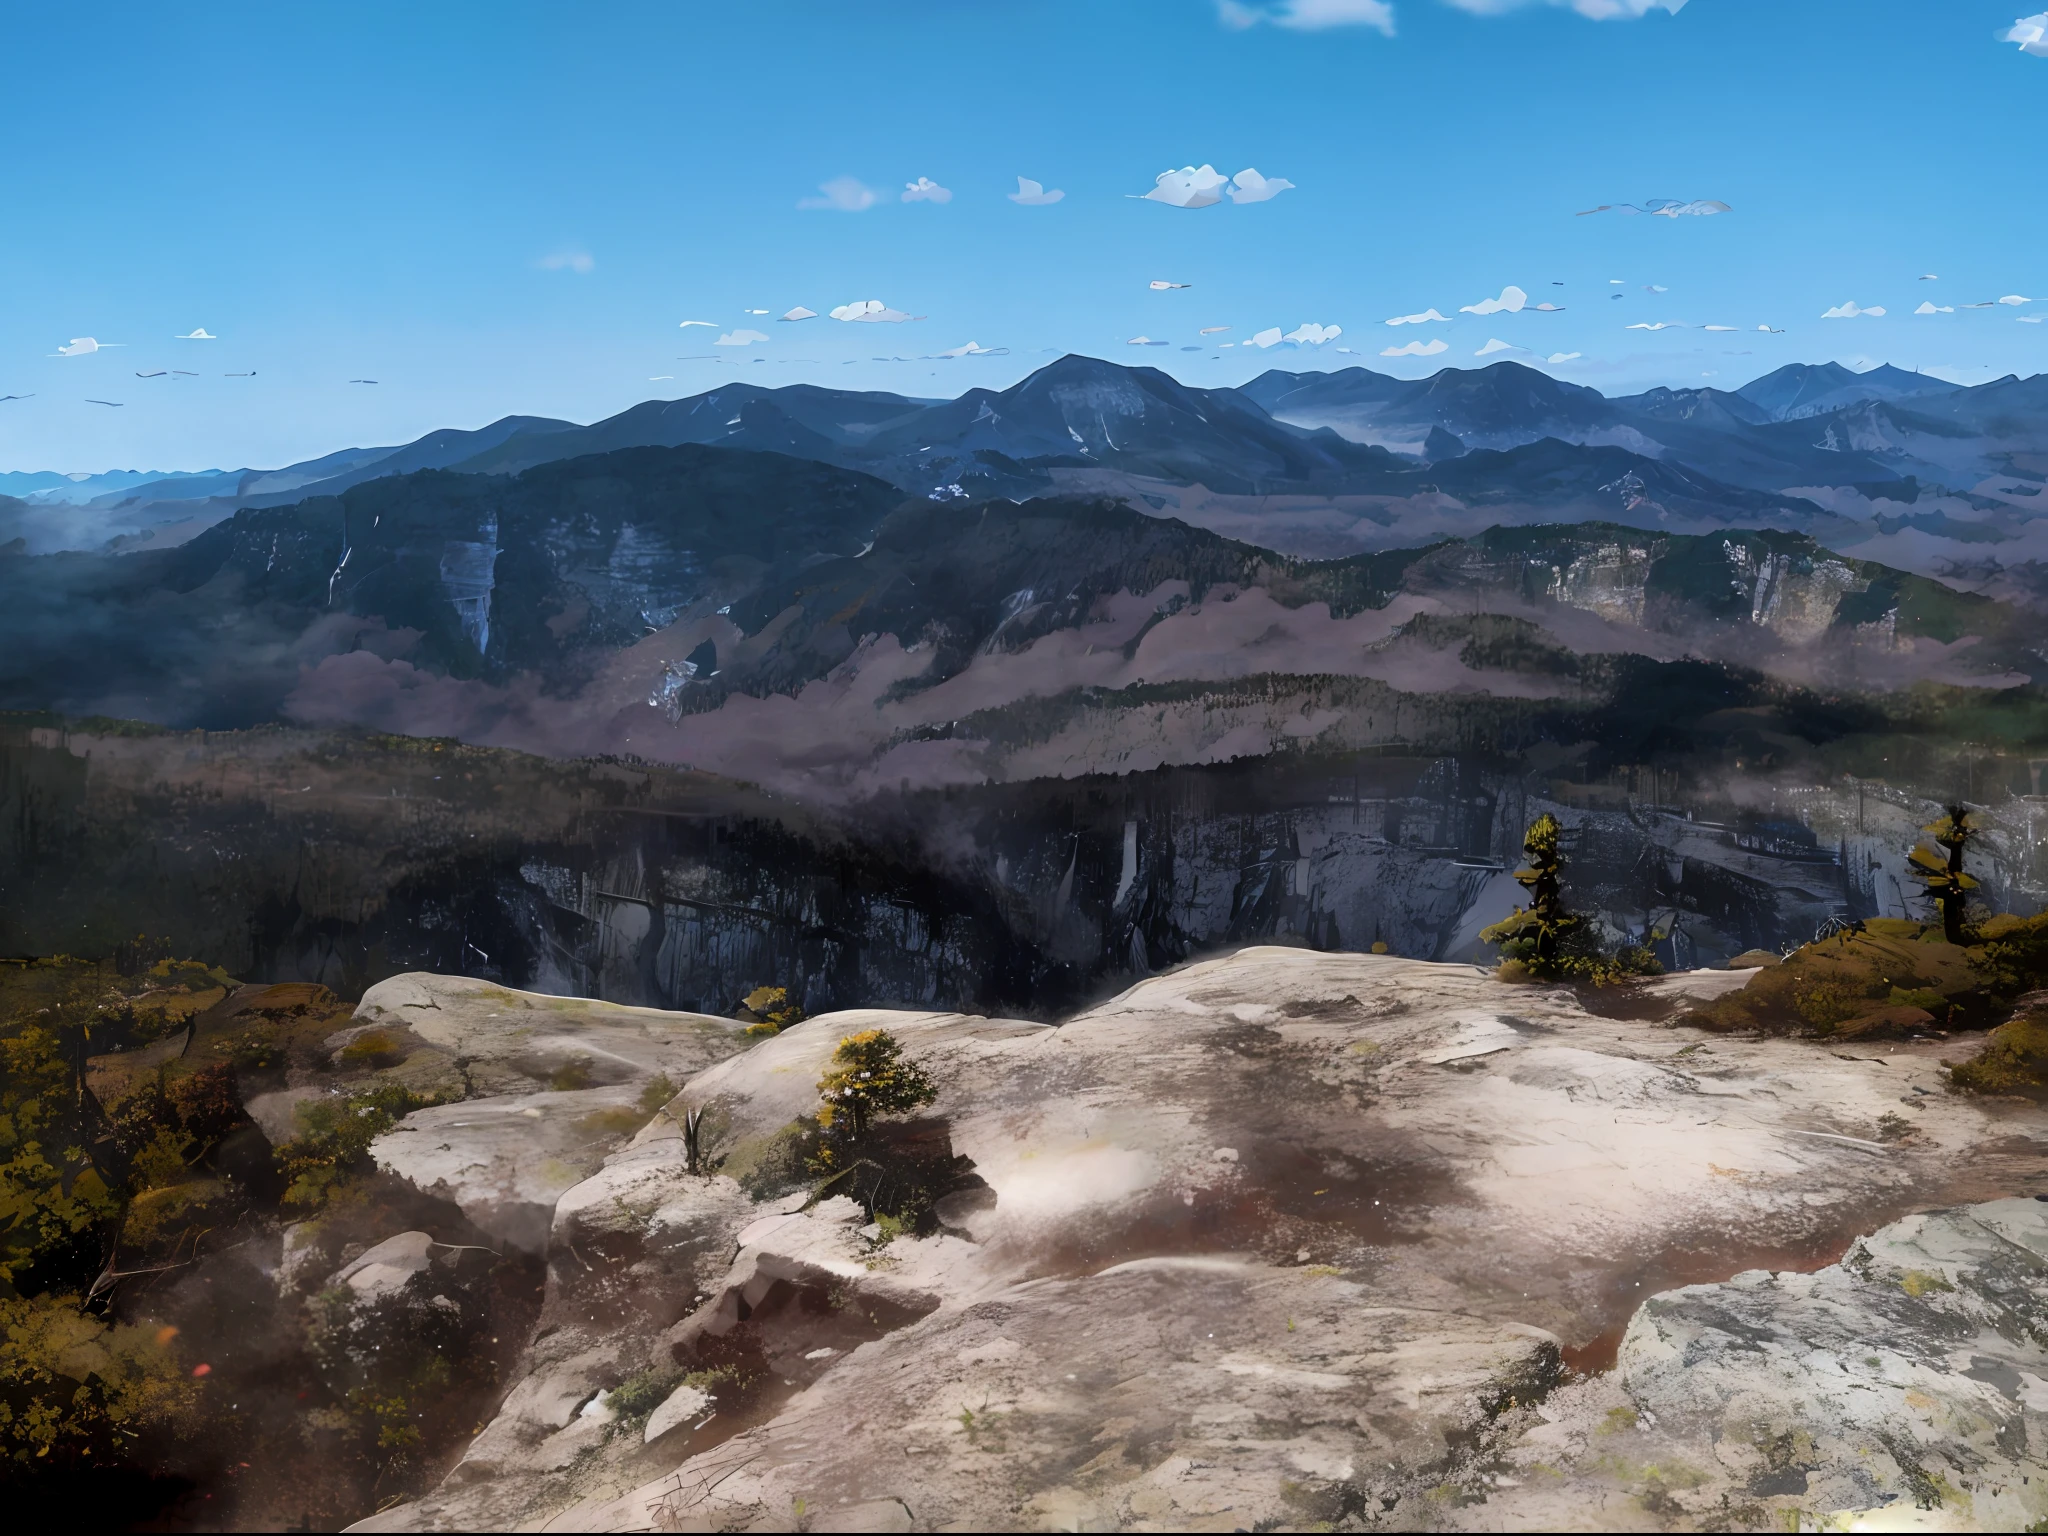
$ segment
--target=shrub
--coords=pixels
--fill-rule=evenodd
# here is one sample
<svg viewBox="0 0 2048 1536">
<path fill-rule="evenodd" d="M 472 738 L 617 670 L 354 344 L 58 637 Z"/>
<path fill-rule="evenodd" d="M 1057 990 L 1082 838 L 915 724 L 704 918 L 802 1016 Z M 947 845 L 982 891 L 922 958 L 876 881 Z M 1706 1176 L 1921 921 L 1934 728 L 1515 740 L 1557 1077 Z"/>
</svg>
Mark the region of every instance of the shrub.
<svg viewBox="0 0 2048 1536">
<path fill-rule="evenodd" d="M 641 1427 L 658 1407 L 683 1383 L 683 1373 L 675 1367 L 653 1367 L 630 1375 L 609 1393 L 606 1401 L 619 1425 L 636 1428 Z"/>
<path fill-rule="evenodd" d="M 168 1348 L 176 1332 L 132 1324 L 111 1326 L 84 1311 L 77 1295 L 44 1295 L 36 1298 L 0 1297 L 0 1459 L 21 1466 L 101 1458 L 120 1452 L 141 1431 L 182 1421 L 196 1406 L 200 1390 Z"/>
<path fill-rule="evenodd" d="M 316 1101 L 301 1108 L 303 1133 L 276 1149 L 276 1159 L 287 1184 L 281 1203 L 309 1212 L 320 1208 L 343 1183 L 353 1176 L 369 1171 L 368 1146 L 406 1114 L 435 1102 L 396 1084 L 386 1083 L 360 1093 Z"/>
<path fill-rule="evenodd" d="M 2038 1098 L 2048 1096 L 2048 1010 L 2033 1010 L 2006 1022 L 1991 1033 L 1978 1057 L 1950 1068 L 1950 1077 L 1954 1086 L 1965 1091 L 1992 1094 L 2020 1094 Z"/>
<path fill-rule="evenodd" d="M 803 1021 L 806 1016 L 801 1007 L 791 1001 L 786 988 L 769 986 L 755 988 L 736 1008 L 734 1016 L 749 1025 L 744 1034 L 755 1037 L 768 1037 Z"/>
<path fill-rule="evenodd" d="M 344 1287 L 320 1293 L 311 1304 L 307 1343 L 311 1361 L 332 1407 L 319 1410 L 319 1419 L 342 1434 L 354 1455 L 379 1469 L 380 1478 L 402 1478 L 419 1469 L 428 1448 L 458 1409 L 495 1385 L 496 1371 L 488 1313 L 460 1288 L 429 1301 L 403 1293 L 364 1303 Z"/>
<path fill-rule="evenodd" d="M 817 1116 L 819 1124 L 831 1132 L 850 1118 L 854 1137 L 863 1136 L 873 1115 L 903 1112 L 935 1101 L 937 1088 L 920 1064 L 903 1059 L 901 1044 L 890 1034 L 878 1028 L 843 1038 L 832 1057 L 832 1065 L 817 1086 L 823 1105 Z"/>
<path fill-rule="evenodd" d="M 217 1142 L 230 1131 L 247 1121 L 232 1067 L 225 1063 L 214 1063 L 188 1075 L 173 1079 L 169 1086 L 169 1097 L 178 1125 L 204 1149 Z"/>
<path fill-rule="evenodd" d="M 1685 1022 L 1715 1031 L 1759 1030 L 1771 1034 L 1897 1034 L 1927 1022 L 1918 1009 L 1953 1028 L 2002 1016 L 2003 1002 L 2019 992 L 2024 961 L 1987 961 L 1985 949 L 1957 949 L 1941 941 L 1939 929 L 1908 920 L 1872 918 L 1858 931 L 1846 931 L 1798 948 L 1779 965 L 1756 971 L 1742 988 L 1690 1010 Z"/>
<path fill-rule="evenodd" d="M 32 1025 L 0 1043 L 0 1286 L 21 1286 L 31 1270 L 57 1268 L 81 1286 L 99 1269 L 97 1237 L 119 1219 L 126 1150 L 74 1067 L 56 1030 Z"/>
</svg>

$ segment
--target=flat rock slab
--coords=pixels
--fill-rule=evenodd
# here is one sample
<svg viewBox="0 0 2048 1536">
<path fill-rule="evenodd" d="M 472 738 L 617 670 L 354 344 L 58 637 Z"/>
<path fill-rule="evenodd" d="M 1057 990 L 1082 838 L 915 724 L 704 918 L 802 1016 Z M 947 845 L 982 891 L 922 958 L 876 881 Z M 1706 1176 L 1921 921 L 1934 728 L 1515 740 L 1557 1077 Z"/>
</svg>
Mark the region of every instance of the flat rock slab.
<svg viewBox="0 0 2048 1536">
<path fill-rule="evenodd" d="M 970 1157 L 994 1198 L 971 1217 L 971 1233 L 1014 1275 L 1083 1272 L 1146 1255 L 1226 1252 L 1338 1265 L 1418 1304 L 1481 1310 L 1556 1333 L 1581 1363 L 1608 1364 L 1639 1301 L 1659 1290 L 1756 1266 L 1815 1268 L 1837 1259 L 1850 1240 L 1912 1209 L 1982 1199 L 2035 1174 L 2048 1191 L 2048 1114 L 1949 1095 L 1938 1043 L 1831 1048 L 1811 1041 L 1735 1039 L 1588 1013 L 1569 989 L 1502 983 L 1472 967 L 1258 946 L 1149 980 L 1055 1029 L 969 1016 L 857 1011 L 812 1019 L 700 1075 L 683 1097 L 722 1118 L 717 1152 L 742 1151 L 816 1105 L 814 1085 L 840 1038 L 859 1029 L 888 1028 L 932 1071 L 955 1150 Z M 1746 982 L 1746 973 L 1693 972 L 1651 983 L 1655 995 L 1706 996 Z M 663 1121 L 640 1133 L 643 1141 L 677 1134 Z"/>
<path fill-rule="evenodd" d="M 1474 1317 L 1378 1307 L 1367 1289 L 1341 1278 L 1239 1262 L 1179 1258 L 1142 1261 L 1087 1277 L 1017 1286 L 861 1346 L 767 1426 L 729 1441 L 607 1507 L 584 1505 L 561 1520 L 561 1528 L 623 1529 L 652 1511 L 655 1528 L 737 1528 L 802 1505 L 822 1510 L 894 1501 L 913 1513 L 916 1529 L 1255 1529 L 1306 1524 L 1341 1512 L 1310 1486 L 1354 1481 L 1373 1489 L 1441 1462 L 1487 1418 L 1488 1404 L 1551 1379 L 1559 1366 L 1555 1339 Z"/>
<path fill-rule="evenodd" d="M 349 1027 L 330 1042 L 337 1050 L 369 1028 L 404 1029 L 431 1048 L 463 1064 L 474 1095 L 527 1090 L 544 1085 L 566 1088 L 618 1085 L 665 1074 L 676 1084 L 751 1044 L 736 1020 L 519 991 L 481 980 L 413 972 L 388 978 L 366 990 Z"/>
<path fill-rule="evenodd" d="M 432 1107 L 411 1113 L 370 1146 L 377 1164 L 409 1180 L 422 1191 L 452 1200 L 477 1227 L 499 1240 L 529 1252 L 544 1252 L 558 1198 L 601 1167 L 607 1154 L 639 1120 L 637 1088 L 628 1086 L 494 1097 Z"/>
</svg>

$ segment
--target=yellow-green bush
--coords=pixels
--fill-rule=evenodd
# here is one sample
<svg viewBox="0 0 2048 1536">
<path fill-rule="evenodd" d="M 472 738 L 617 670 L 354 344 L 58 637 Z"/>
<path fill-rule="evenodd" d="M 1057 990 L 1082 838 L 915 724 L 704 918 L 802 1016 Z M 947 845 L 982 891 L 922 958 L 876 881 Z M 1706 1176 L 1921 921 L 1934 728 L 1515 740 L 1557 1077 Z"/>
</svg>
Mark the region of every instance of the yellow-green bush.
<svg viewBox="0 0 2048 1536">
<path fill-rule="evenodd" d="M 28 1298 L 0 1295 L 0 1422 L 0 1458 L 19 1464 L 115 1455 L 138 1433 L 183 1422 L 194 1411 L 201 1390 L 170 1349 L 177 1332 L 138 1324 L 110 1325 L 84 1311 L 78 1295 L 54 1294 Z"/>
<path fill-rule="evenodd" d="M 315 1101 L 300 1108 L 302 1134 L 276 1149 L 277 1163 L 287 1182 L 282 1204 L 309 1213 L 321 1207 L 345 1181 L 369 1169 L 368 1145 L 405 1115 L 433 1102 L 397 1084 L 385 1083 L 362 1093 Z"/>
<path fill-rule="evenodd" d="M 1960 1089 L 1978 1093 L 2024 1095 L 2037 1098 L 2048 1096 L 2048 1009 L 2033 1009 L 1992 1030 L 1978 1056 L 1950 1068 L 1951 1081 Z"/>
</svg>

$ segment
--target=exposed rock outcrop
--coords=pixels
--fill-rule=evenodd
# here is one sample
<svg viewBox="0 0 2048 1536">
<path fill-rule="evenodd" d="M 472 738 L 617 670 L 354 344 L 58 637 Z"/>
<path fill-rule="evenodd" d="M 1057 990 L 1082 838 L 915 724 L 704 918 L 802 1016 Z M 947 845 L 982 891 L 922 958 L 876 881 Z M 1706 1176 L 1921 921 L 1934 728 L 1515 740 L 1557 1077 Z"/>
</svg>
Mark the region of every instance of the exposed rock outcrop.
<svg viewBox="0 0 2048 1536">
<path fill-rule="evenodd" d="M 339 1052 L 372 1031 L 404 1032 L 422 1044 L 404 1063 L 414 1076 L 460 1086 L 461 1100 L 412 1113 L 371 1147 L 379 1163 L 424 1190 L 452 1200 L 473 1223 L 498 1239 L 534 1253 L 544 1250 L 558 1199 L 596 1170 L 621 1138 L 648 1118 L 636 1109 L 648 1084 L 664 1074 L 673 1085 L 748 1044 L 733 1020 L 516 991 L 473 979 L 408 973 L 381 982 L 367 990 L 350 1026 L 329 1042 Z"/>
<path fill-rule="evenodd" d="M 1153 979 L 1057 1028 L 963 1016 L 856 1012 L 815 1019 L 696 1075 L 674 1108 L 703 1109 L 714 1174 L 688 1174 L 678 1127 L 660 1118 L 553 1207 L 550 1297 L 521 1382 L 442 1488 L 362 1529 L 981 1528 L 1748 1526 L 1901 1502 L 1923 1523 L 2040 1518 L 2048 1395 L 2048 1203 L 1997 1197 L 2048 1192 L 2048 1116 L 2035 1106 L 1947 1094 L 1934 1042 L 1834 1050 L 1807 1042 L 1737 1039 L 1593 1015 L 1567 990 L 1507 986 L 1472 968 L 1255 948 Z M 780 1157 L 839 1038 L 878 1025 L 893 1032 L 941 1090 L 925 1118 L 897 1132 L 967 1161 L 924 1236 L 884 1234 L 846 1201 L 817 1201 Z M 1749 972 L 1666 977 L 1648 991 L 1701 997 L 1747 983 Z M 689 1407 L 642 1424 L 609 1417 L 627 1388 Z"/>
</svg>

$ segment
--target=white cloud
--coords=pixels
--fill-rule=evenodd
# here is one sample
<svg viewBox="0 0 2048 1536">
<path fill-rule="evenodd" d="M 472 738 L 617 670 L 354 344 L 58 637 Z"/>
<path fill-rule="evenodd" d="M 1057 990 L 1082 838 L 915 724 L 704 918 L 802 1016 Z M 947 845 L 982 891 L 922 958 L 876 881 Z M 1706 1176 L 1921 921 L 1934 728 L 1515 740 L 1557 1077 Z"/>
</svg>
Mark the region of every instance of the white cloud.
<svg viewBox="0 0 2048 1536">
<path fill-rule="evenodd" d="M 907 183 L 899 199 L 904 203 L 921 201 L 942 204 L 950 202 L 953 196 L 952 191 L 921 175 L 915 182 Z"/>
<path fill-rule="evenodd" d="M 1938 306 L 1929 301 L 1924 301 L 1912 312 L 1916 315 L 1952 314 L 1956 311 L 1953 306 Z"/>
<path fill-rule="evenodd" d="M 1218 15 L 1223 24 L 1239 31 L 1264 23 L 1292 30 L 1317 31 L 1350 26 L 1371 27 L 1390 37 L 1395 33 L 1394 9 L 1388 0 L 1277 0 L 1265 5 L 1247 4 L 1242 0 L 1218 0 Z"/>
<path fill-rule="evenodd" d="M 542 270 L 554 271 L 569 270 L 581 275 L 587 274 L 594 269 L 594 258 L 587 252 L 579 249 L 552 253 L 542 258 L 539 263 Z"/>
<path fill-rule="evenodd" d="M 2034 299 L 2014 294 L 2001 297 L 1996 302 L 2001 305 L 2017 307 L 2036 302 Z"/>
<path fill-rule="evenodd" d="M 1231 326 L 1212 326 L 1210 327 L 1201 328 L 1198 334 L 1203 335 L 1211 335 L 1229 331 Z"/>
<path fill-rule="evenodd" d="M 1426 323 L 1450 323 L 1449 319 L 1433 307 L 1421 313 L 1389 318 L 1384 323 L 1389 326 L 1395 326 Z"/>
<path fill-rule="evenodd" d="M 713 345 L 725 347 L 742 347 L 769 340 L 768 336 L 758 331 L 742 328 L 720 336 Z"/>
<path fill-rule="evenodd" d="M 1266 178 L 1250 167 L 1231 178 L 1218 173 L 1212 164 L 1198 166 L 1189 166 L 1160 172 L 1152 190 L 1145 194 L 1129 194 L 1134 198 L 1153 201 L 1177 208 L 1196 209 L 1214 206 L 1227 194 L 1235 204 L 1249 204 L 1268 201 L 1295 185 L 1283 178 Z"/>
<path fill-rule="evenodd" d="M 1283 192 L 1293 188 L 1295 184 L 1283 178 L 1265 178 L 1256 169 L 1248 168 L 1236 174 L 1229 192 L 1232 202 L 1241 205 L 1269 201 Z"/>
<path fill-rule="evenodd" d="M 1213 165 L 1205 164 L 1199 167 L 1189 166 L 1159 173 L 1153 190 L 1145 194 L 1131 196 L 1162 203 L 1174 207 L 1191 209 L 1212 206 L 1220 202 L 1228 179 L 1215 171 Z"/>
<path fill-rule="evenodd" d="M 780 322 L 795 322 L 817 317 L 817 312 L 799 304 L 778 318 Z"/>
<path fill-rule="evenodd" d="M 1625 204 L 1599 206 L 1579 212 L 1580 217 L 1612 211 L 1628 216 L 1642 215 L 1659 216 L 1675 219 L 1684 216 L 1711 216 L 1732 211 L 1731 206 L 1721 201 L 1709 199 L 1693 200 L 1653 199 L 1643 205 Z"/>
<path fill-rule="evenodd" d="M 1500 352 L 1513 351 L 1526 351 L 1527 349 L 1519 347 L 1496 338 L 1490 338 L 1483 346 L 1474 353 L 1474 357 L 1487 357 Z"/>
<path fill-rule="evenodd" d="M 1649 284 L 1643 285 L 1644 291 L 1660 294 L 1665 293 L 1669 291 L 1668 287 L 1663 285 Z"/>
<path fill-rule="evenodd" d="M 1529 307 L 1532 312 L 1549 313 L 1563 312 L 1566 307 L 1553 304 L 1546 301 Z"/>
<path fill-rule="evenodd" d="M 1771 328 L 1766 324 L 1759 324 L 1756 328 L 1758 332 L 1769 334 L 1784 334 L 1783 328 Z"/>
<path fill-rule="evenodd" d="M 1887 312 L 1882 306 L 1860 307 L 1851 300 L 1825 311 L 1821 318 L 1826 319 L 1835 319 L 1865 317 L 1883 317 Z"/>
<path fill-rule="evenodd" d="M 717 323 L 695 320 L 686 320 L 679 323 L 679 328 L 703 327 L 717 329 Z"/>
<path fill-rule="evenodd" d="M 1448 344 L 1440 339 L 1433 339 L 1427 342 L 1416 341 L 1397 347 L 1389 347 L 1382 350 L 1379 355 L 1383 357 L 1424 357 L 1438 355 L 1448 350 Z"/>
<path fill-rule="evenodd" d="M 1126 344 L 1134 346 L 1165 346 L 1169 344 L 1166 340 L 1155 340 L 1141 334 L 1128 340 Z"/>
<path fill-rule="evenodd" d="M 882 323 L 902 323 L 916 318 L 904 312 L 888 308 L 882 301 L 870 299 L 836 307 L 830 311 L 831 318 L 844 322 Z"/>
<path fill-rule="evenodd" d="M 1040 182 L 1019 176 L 1017 191 L 1008 195 L 1009 200 L 1024 206 L 1048 206 L 1062 200 L 1065 195 L 1063 190 L 1056 189 L 1048 192 Z"/>
<path fill-rule="evenodd" d="M 878 194 L 854 177 L 842 176 L 820 185 L 818 190 L 820 195 L 801 199 L 796 206 L 800 209 L 819 209 L 852 212 L 866 211 L 878 201 Z"/>
<path fill-rule="evenodd" d="M 935 354 L 937 358 L 952 359 L 969 356 L 988 356 L 1007 355 L 1010 349 L 1006 347 L 992 348 L 984 348 L 972 340 L 961 346 Z"/>
<path fill-rule="evenodd" d="M 2019 323 L 2039 324 L 2048 319 L 2048 316 L 2036 315 L 2018 317 Z"/>
<path fill-rule="evenodd" d="M 1582 16 L 1596 20 L 1629 19 L 1640 18 L 1650 11 L 1659 10 L 1675 15 L 1684 8 L 1688 0 L 1448 0 L 1457 8 L 1479 15 L 1498 15 L 1536 3 L 1570 8 Z"/>
<path fill-rule="evenodd" d="M 1318 323 L 1308 322 L 1301 325 L 1295 330 L 1286 334 L 1283 339 L 1298 345 L 1319 346 L 1334 340 L 1342 334 L 1341 326 L 1325 326 Z"/>
<path fill-rule="evenodd" d="M 1498 298 L 1483 300 L 1476 304 L 1461 307 L 1459 312 L 1480 316 L 1487 316 L 1501 312 L 1519 313 L 1527 303 L 1527 294 L 1517 286 L 1506 286 Z"/>
<path fill-rule="evenodd" d="M 1687 328 L 1684 323 L 1672 322 L 1657 322 L 1655 323 L 1636 323 L 1628 325 L 1624 329 L 1656 332 L 1671 328 Z"/>
<path fill-rule="evenodd" d="M 1924 274 L 1917 280 L 1922 281 L 1939 281 L 1938 275 L 1929 273 L 1931 274 Z"/>
<path fill-rule="evenodd" d="M 102 349 L 116 346 L 121 344 L 100 343 L 93 337 L 74 338 L 66 345 L 59 347 L 53 356 L 71 357 L 89 355 Z"/>
<path fill-rule="evenodd" d="M 2048 11 L 2017 19 L 2010 29 L 1997 35 L 1998 40 L 2017 44 L 2022 52 L 2038 57 L 2048 57 Z"/>
<path fill-rule="evenodd" d="M 189 340 L 212 340 L 217 338 L 202 327 L 198 327 L 192 332 L 174 336 L 172 339 Z"/>
<path fill-rule="evenodd" d="M 1256 333 L 1241 345 L 1256 346 L 1262 349 L 1267 349 L 1279 344 L 1285 339 L 1279 327 L 1271 327 Z"/>
<path fill-rule="evenodd" d="M 1580 352 L 1563 353 L 1552 353 L 1546 360 L 1549 364 L 1556 365 L 1579 360 L 1584 356 Z"/>
<path fill-rule="evenodd" d="M 1152 280 L 1149 284 L 1150 290 L 1155 292 L 1187 289 L 1191 288 L 1193 284 L 1172 282 L 1164 280 Z"/>
<path fill-rule="evenodd" d="M 1712 332 L 1735 332 L 1740 328 L 1732 326 L 1710 324 L 1702 327 L 1705 331 Z"/>
</svg>

